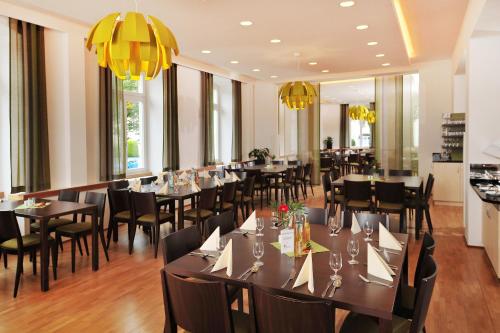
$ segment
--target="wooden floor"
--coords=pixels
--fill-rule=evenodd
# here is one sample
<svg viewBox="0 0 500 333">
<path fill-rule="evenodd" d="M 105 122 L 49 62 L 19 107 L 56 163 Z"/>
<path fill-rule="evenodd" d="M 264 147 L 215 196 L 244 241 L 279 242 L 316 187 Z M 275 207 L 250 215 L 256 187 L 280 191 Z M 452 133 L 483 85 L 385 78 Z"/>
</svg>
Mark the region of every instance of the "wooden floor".
<svg viewBox="0 0 500 333">
<path fill-rule="evenodd" d="M 41 293 L 39 277 L 31 275 L 31 266 L 26 256 L 25 263 L 25 273 L 22 278 L 18 298 L 12 299 L 16 262 L 15 257 L 10 255 L 8 269 L 0 268 L 0 332 L 162 332 L 164 318 L 159 271 L 162 266 L 162 258 L 154 259 L 152 249 L 142 232 L 138 231 L 135 243 L 135 252 L 130 256 L 127 251 L 126 229 L 122 228 L 119 243 L 110 245 L 110 263 L 101 255 L 101 269 L 92 273 L 90 257 L 80 257 L 77 253 L 77 271 L 72 275 L 69 245 L 59 257 L 59 279 L 51 282 L 51 290 L 46 293 Z M 438 265 L 438 277 L 426 324 L 427 332 L 500 332 L 500 282 L 494 277 L 491 266 L 483 249 L 465 247 L 462 224 L 462 209 L 458 207 L 442 206 L 433 206 L 431 212 L 434 224 L 437 245 L 435 255 Z M 410 247 L 410 273 L 414 270 L 420 244 L 412 240 Z M 305 201 L 308 206 L 322 207 L 323 201 L 319 186 L 314 197 Z M 338 309 L 336 319 L 338 328 L 346 313 Z M 257 213 L 269 214 L 268 209 Z"/>
</svg>

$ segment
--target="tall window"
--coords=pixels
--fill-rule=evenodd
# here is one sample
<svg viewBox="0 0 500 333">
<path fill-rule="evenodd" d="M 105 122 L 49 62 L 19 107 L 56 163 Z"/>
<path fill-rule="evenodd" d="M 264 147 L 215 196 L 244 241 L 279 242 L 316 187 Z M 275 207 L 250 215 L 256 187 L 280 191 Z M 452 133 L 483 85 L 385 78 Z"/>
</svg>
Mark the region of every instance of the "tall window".
<svg viewBox="0 0 500 333">
<path fill-rule="evenodd" d="M 137 81 L 131 80 L 124 80 L 123 83 L 124 98 L 127 114 L 127 172 L 133 173 L 138 172 L 146 168 L 145 157 L 145 89 L 144 80 L 141 76 L 141 79 Z"/>
<path fill-rule="evenodd" d="M 230 79 L 217 76 L 214 76 L 213 80 L 214 84 L 213 101 L 214 99 L 214 115 L 213 119 L 214 123 L 214 148 L 215 160 L 219 162 L 226 163 L 231 162 L 232 144 L 232 121 L 233 117 L 232 104 L 232 83 Z"/>
<path fill-rule="evenodd" d="M 371 144 L 371 128 L 367 121 L 355 120 L 351 119 L 349 120 L 350 132 L 350 139 L 349 146 L 352 147 L 366 148 L 370 148 Z"/>
</svg>

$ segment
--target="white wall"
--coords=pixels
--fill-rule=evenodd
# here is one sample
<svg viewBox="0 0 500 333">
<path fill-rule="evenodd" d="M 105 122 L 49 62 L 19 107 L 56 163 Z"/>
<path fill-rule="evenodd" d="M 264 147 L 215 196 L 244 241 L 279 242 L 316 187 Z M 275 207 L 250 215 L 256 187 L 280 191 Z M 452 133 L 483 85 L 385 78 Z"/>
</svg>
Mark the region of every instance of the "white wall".
<svg viewBox="0 0 500 333">
<path fill-rule="evenodd" d="M 248 154 L 255 146 L 255 129 L 254 106 L 254 84 L 246 83 L 242 83 L 242 157 L 244 161 L 248 158 Z"/>
<path fill-rule="evenodd" d="M 10 192 L 11 184 L 10 159 L 10 115 L 9 104 L 10 94 L 9 89 L 10 83 L 8 74 L 9 72 L 9 47 L 0 47 L 0 128 L 0 161 L 2 161 L 0 164 L 0 192 Z M 9 22 L 8 17 L 0 16 L 0 45 L 9 45 Z"/>
<path fill-rule="evenodd" d="M 232 136 L 233 130 L 232 126 L 233 116 L 232 81 L 227 78 L 215 75 L 213 76 L 214 87 L 218 92 L 217 111 L 219 119 L 219 124 L 218 128 L 219 132 L 218 153 L 217 160 L 227 164 L 231 162 L 232 152 Z M 215 102 L 215 95 L 214 97 L 214 104 Z"/>
<path fill-rule="evenodd" d="M 254 148 L 262 148 L 266 147 L 270 149 L 271 153 L 277 155 L 279 151 L 278 122 L 278 87 L 272 83 L 260 82 L 255 82 L 254 87 Z"/>
<path fill-rule="evenodd" d="M 163 167 L 163 85 L 163 71 L 154 79 L 146 81 L 146 105 L 147 141 L 147 160 L 148 162 L 147 169 L 154 174 L 157 174 L 162 171 Z"/>
<path fill-rule="evenodd" d="M 321 104 L 320 115 L 320 144 L 321 148 L 324 148 L 323 141 L 327 136 L 331 136 L 333 139 L 333 148 L 339 148 L 340 134 L 340 104 Z"/>
<path fill-rule="evenodd" d="M 467 83 L 465 74 L 461 74 L 459 75 L 454 75 L 453 80 L 453 113 L 467 113 Z"/>
</svg>

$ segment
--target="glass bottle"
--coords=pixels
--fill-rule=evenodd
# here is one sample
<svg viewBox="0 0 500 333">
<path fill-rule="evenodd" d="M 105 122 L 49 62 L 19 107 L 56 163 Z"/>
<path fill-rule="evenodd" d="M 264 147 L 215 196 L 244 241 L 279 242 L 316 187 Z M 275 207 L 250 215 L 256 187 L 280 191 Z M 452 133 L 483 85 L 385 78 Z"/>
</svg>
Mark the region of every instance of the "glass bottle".
<svg viewBox="0 0 500 333">
<path fill-rule="evenodd" d="M 310 239 L 310 225 L 309 221 L 307 217 L 304 218 L 303 233 L 303 243 L 304 253 L 308 253 L 310 249 L 309 247 Z"/>
<path fill-rule="evenodd" d="M 301 257 L 303 253 L 303 227 L 302 223 L 299 222 L 301 221 L 295 221 L 294 238 L 294 253 L 295 257 Z"/>
</svg>

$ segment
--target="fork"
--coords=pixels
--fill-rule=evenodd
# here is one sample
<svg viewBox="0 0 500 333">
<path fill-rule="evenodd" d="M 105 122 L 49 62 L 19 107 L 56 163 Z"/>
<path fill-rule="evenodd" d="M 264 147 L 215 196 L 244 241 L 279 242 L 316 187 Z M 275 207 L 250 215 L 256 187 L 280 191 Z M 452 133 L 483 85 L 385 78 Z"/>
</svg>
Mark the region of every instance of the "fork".
<svg viewBox="0 0 500 333">
<path fill-rule="evenodd" d="M 371 280 L 360 274 L 358 274 L 359 278 L 365 282 L 368 283 L 372 283 L 376 284 L 390 288 L 393 288 L 393 285 L 381 282 L 375 280 Z"/>
<path fill-rule="evenodd" d="M 282 284 L 281 288 L 285 288 L 289 281 L 293 280 L 295 278 L 296 272 L 295 268 L 292 268 L 292 269 L 289 276 L 286 281 Z"/>
</svg>

